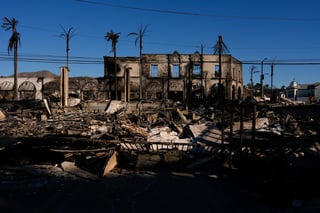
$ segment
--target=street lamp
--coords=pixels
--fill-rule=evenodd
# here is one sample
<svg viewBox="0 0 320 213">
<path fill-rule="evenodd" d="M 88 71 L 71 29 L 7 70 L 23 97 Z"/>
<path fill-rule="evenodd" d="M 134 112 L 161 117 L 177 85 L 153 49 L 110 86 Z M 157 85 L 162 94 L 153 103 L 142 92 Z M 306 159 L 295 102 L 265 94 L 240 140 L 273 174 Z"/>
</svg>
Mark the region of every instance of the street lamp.
<svg viewBox="0 0 320 213">
<path fill-rule="evenodd" d="M 253 65 L 250 69 L 250 84 L 251 94 L 253 97 L 254 93 L 254 87 L 253 78 L 253 74 L 260 72 L 257 70 L 256 69 L 255 65 L 254 67 Z"/>
<path fill-rule="evenodd" d="M 261 62 L 261 79 L 260 77 L 261 83 L 261 98 L 265 97 L 264 96 L 264 87 L 263 83 L 264 77 L 264 72 L 263 68 L 264 68 L 263 64 L 266 59 L 267 61 L 267 58 L 264 58 Z"/>
<path fill-rule="evenodd" d="M 253 80 L 253 74 L 260 72 L 257 70 L 256 69 L 255 65 L 254 67 L 253 65 L 250 69 L 250 79 L 251 87 L 252 89 L 254 85 Z"/>
</svg>

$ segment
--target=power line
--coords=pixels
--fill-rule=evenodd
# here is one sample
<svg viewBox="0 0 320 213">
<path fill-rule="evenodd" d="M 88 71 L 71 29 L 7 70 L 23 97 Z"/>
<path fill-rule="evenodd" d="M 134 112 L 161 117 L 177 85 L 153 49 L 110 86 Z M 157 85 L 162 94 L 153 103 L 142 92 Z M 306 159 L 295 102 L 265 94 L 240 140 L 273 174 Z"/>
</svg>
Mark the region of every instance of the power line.
<svg viewBox="0 0 320 213">
<path fill-rule="evenodd" d="M 312 47 L 229 47 L 230 50 L 313 50 L 320 49 L 320 46 L 316 46 Z M 198 44 L 192 44 L 172 43 L 162 42 L 144 41 L 144 45 L 145 44 L 175 47 L 188 47 L 193 48 L 200 49 L 200 45 Z M 26 28 L 28 28 L 34 30 L 48 32 L 54 33 L 58 34 L 59 32 L 55 30 L 44 28 L 28 26 L 29 25 L 20 25 Z M 104 40 L 103 34 L 102 36 L 84 34 L 78 33 L 77 36 L 82 37 Z M 213 46 L 205 45 L 203 45 L 203 48 L 208 49 L 213 49 Z M 123 42 L 132 42 L 132 40 L 125 39 L 121 39 L 118 41 Z"/>
<path fill-rule="evenodd" d="M 264 64 L 266 65 L 272 65 L 270 64 L 279 65 L 320 65 L 320 59 L 288 59 L 286 60 L 265 61 Z M 244 64 L 250 64 L 252 65 L 261 64 L 261 60 L 241 60 L 241 63 Z"/>
<path fill-rule="evenodd" d="M 241 49 L 246 50 L 305 50 L 316 49 L 320 49 L 320 46 L 316 46 L 312 47 L 237 47 L 231 48 L 229 49 L 238 50 L 243 50 Z"/>
<path fill-rule="evenodd" d="M 65 56 L 46 55 L 26 54 L 21 54 L 18 58 L 19 63 L 20 62 L 25 62 L 50 63 L 55 64 L 57 63 L 62 64 L 66 62 Z M 74 56 L 69 58 L 69 63 L 72 64 L 103 64 L 104 62 L 102 58 L 85 57 L 79 56 Z M 9 56 L 5 54 L 0 54 L 0 60 L 3 61 L 12 61 L 14 60 L 12 56 Z"/>
<path fill-rule="evenodd" d="M 36 54 L 21 53 L 18 58 L 18 61 L 25 62 L 29 62 L 50 63 L 65 63 L 65 56 L 52 55 Z M 320 65 L 320 59 L 288 59 L 286 60 L 265 61 L 264 64 L 266 65 L 272 65 L 270 64 L 279 65 Z M 98 57 L 76 56 L 71 56 L 69 59 L 71 64 L 103 64 L 104 62 L 103 58 Z M 261 60 L 240 60 L 240 63 L 244 65 L 254 65 L 261 64 Z M 6 54 L 0 52 L 0 60 L 3 61 L 13 61 L 13 57 Z"/>
<path fill-rule="evenodd" d="M 307 19 L 305 18 L 298 18 L 276 17 L 268 17 L 246 16 L 239 16 L 223 15 L 219 14 L 201 13 L 189 12 L 185 11 L 169 10 L 163 10 L 151 8 L 139 7 L 123 5 L 118 4 L 114 4 L 103 2 L 96 1 L 82 0 L 76 0 L 74 1 L 85 3 L 110 7 L 116 8 L 127 9 L 143 11 L 159 13 L 166 14 L 182 15 L 189 16 L 198 16 L 209 17 L 222 18 L 235 19 L 256 20 L 264 20 L 279 21 L 283 21 L 304 22 L 319 22 L 320 20 L 320 19 L 314 18 Z"/>
</svg>

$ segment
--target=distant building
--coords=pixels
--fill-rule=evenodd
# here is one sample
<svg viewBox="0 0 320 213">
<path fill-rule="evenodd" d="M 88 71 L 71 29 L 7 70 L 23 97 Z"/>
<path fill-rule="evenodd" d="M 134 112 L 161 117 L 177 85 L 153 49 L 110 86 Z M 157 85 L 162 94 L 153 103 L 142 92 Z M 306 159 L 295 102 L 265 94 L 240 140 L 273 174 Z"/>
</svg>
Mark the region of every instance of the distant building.
<svg viewBox="0 0 320 213">
<path fill-rule="evenodd" d="M 320 98 L 320 83 L 306 84 L 299 84 L 295 81 L 292 81 L 285 91 L 286 93 L 286 98 L 290 99 L 294 101 L 305 103 L 309 103 L 311 100 L 312 102 L 316 101 L 318 102 Z"/>
<path fill-rule="evenodd" d="M 154 100 L 165 100 L 169 99 L 174 101 L 193 102 L 202 99 L 213 97 L 217 94 L 217 88 L 219 80 L 219 56 L 210 54 L 200 54 L 198 51 L 193 54 L 180 54 L 176 51 L 171 54 L 144 54 L 140 57 L 117 57 L 116 62 L 117 65 L 115 70 L 114 63 L 114 57 L 104 56 L 104 75 L 106 79 L 106 88 L 109 92 L 111 99 L 115 99 L 116 91 L 118 92 L 118 99 L 129 101 L 139 99 L 141 94 L 141 99 Z M 224 95 L 225 99 L 234 100 L 242 99 L 243 91 L 242 63 L 230 55 L 222 55 L 222 64 L 221 83 L 224 89 Z"/>
<path fill-rule="evenodd" d="M 42 89 L 44 84 L 48 83 L 55 80 L 55 78 L 33 77 L 18 77 L 18 84 L 19 100 L 34 99 L 42 99 L 43 97 Z M 13 98 L 13 89 L 14 85 L 13 81 L 14 81 L 13 77 L 0 77 L 0 100 L 12 100 Z"/>
<path fill-rule="evenodd" d="M 18 73 L 17 85 L 18 91 L 18 100 L 37 99 L 43 99 L 43 86 L 48 83 L 54 81 L 58 76 L 46 70 L 35 72 L 24 72 Z M 14 92 L 14 76 L 9 76 L 5 77 L 1 76 L 0 79 L 0 100 L 13 100 Z"/>
</svg>

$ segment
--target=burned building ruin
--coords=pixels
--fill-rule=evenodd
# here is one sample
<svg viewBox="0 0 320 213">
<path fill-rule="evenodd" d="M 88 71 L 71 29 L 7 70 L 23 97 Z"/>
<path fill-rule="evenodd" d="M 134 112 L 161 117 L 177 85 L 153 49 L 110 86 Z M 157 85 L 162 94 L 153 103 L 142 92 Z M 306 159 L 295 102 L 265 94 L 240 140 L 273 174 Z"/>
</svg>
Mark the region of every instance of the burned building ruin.
<svg viewBox="0 0 320 213">
<path fill-rule="evenodd" d="M 143 100 L 154 101 L 168 101 L 166 100 L 178 101 L 188 105 L 195 102 L 213 99 L 217 99 L 219 81 L 223 89 L 223 99 L 230 100 L 242 100 L 244 95 L 243 88 L 242 63 L 231 55 L 222 55 L 221 59 L 221 70 L 219 65 L 220 63 L 218 55 L 208 54 L 202 54 L 198 52 L 191 54 L 183 54 L 176 51 L 170 54 L 142 54 L 141 57 L 116 57 L 116 69 L 114 66 L 114 58 L 109 56 L 104 56 L 104 76 L 96 79 L 83 77 L 75 77 L 67 79 L 69 87 L 68 96 L 76 96 L 81 99 L 102 100 L 119 100 L 127 102 Z M 59 76 L 45 76 L 24 77 L 19 75 L 18 84 L 20 100 L 31 99 L 42 99 L 52 95 L 64 94 L 64 102 L 66 102 L 67 94 L 61 92 L 59 86 Z M 0 91 L 1 99 L 11 100 L 13 96 L 13 77 L 0 78 Z"/>
<path fill-rule="evenodd" d="M 115 99 L 117 90 L 119 99 L 126 101 L 142 99 L 155 101 L 168 100 L 180 101 L 186 103 L 215 97 L 217 93 L 219 78 L 219 60 L 218 55 L 194 53 L 192 54 L 181 54 L 175 51 L 171 54 L 144 54 L 140 57 L 117 57 L 116 62 L 117 69 L 114 68 L 114 57 L 104 56 L 104 76 L 106 79 L 106 89 L 110 95 L 111 99 Z M 237 100 L 242 99 L 243 91 L 242 63 L 231 55 L 223 55 L 221 59 L 221 81 L 224 91 L 224 99 L 231 100 Z"/>
</svg>

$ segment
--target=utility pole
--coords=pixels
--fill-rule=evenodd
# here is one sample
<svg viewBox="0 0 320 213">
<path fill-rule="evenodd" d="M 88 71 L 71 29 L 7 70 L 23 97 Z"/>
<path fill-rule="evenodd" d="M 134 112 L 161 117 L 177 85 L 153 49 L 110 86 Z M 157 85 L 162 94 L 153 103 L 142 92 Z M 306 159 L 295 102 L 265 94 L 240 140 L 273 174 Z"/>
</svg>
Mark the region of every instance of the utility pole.
<svg viewBox="0 0 320 213">
<path fill-rule="evenodd" d="M 205 92 L 203 86 L 203 74 L 204 76 L 203 69 L 203 50 L 204 48 L 202 43 L 200 49 L 201 53 L 200 54 L 200 61 L 201 59 L 200 64 L 201 80 L 201 87 L 202 95 L 201 93 L 202 97 L 202 101 L 204 101 L 205 96 Z"/>
<path fill-rule="evenodd" d="M 275 63 L 274 63 L 276 59 L 276 57 L 275 57 L 272 62 L 271 65 L 271 96 L 273 96 L 273 81 L 274 71 L 274 67 Z"/>
<path fill-rule="evenodd" d="M 274 63 L 272 63 L 271 66 L 271 97 L 273 94 L 273 82 L 274 68 Z"/>
<path fill-rule="evenodd" d="M 266 59 L 267 61 L 267 58 L 264 58 L 261 62 L 261 75 L 260 79 L 261 83 L 261 98 L 265 97 L 264 96 L 264 87 L 263 83 L 264 77 L 264 69 L 263 71 L 264 67 L 263 64 Z"/>
</svg>

